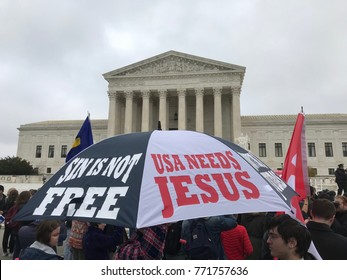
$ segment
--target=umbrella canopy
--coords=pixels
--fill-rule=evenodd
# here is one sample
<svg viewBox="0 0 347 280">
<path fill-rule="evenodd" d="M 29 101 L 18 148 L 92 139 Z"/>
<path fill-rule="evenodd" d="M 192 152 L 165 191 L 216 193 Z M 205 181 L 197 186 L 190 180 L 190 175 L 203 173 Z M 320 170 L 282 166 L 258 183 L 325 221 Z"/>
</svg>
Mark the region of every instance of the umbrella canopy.
<svg viewBox="0 0 347 280">
<path fill-rule="evenodd" d="M 290 200 L 297 194 L 268 167 L 252 154 L 244 149 L 228 141 L 202 133 L 190 131 L 157 131 L 132 133 L 115 136 L 101 141 L 87 148 L 69 161 L 50 179 L 43 186 L 21 210 L 16 216 L 16 220 L 55 219 L 73 219 L 98 222 L 133 228 L 139 228 L 193 218 L 238 213 L 277 211 L 290 211 Z"/>
</svg>

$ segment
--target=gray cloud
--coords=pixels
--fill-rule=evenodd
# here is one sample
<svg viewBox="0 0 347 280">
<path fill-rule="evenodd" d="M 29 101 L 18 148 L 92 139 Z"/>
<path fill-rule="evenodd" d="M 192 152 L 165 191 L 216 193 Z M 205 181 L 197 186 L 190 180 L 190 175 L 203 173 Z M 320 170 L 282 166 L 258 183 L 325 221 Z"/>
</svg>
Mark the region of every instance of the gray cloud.
<svg viewBox="0 0 347 280">
<path fill-rule="evenodd" d="M 84 119 L 86 112 L 90 110 L 92 119 L 107 118 L 108 104 L 106 83 L 101 74 L 170 50 L 174 50 L 240 65 L 247 67 L 241 98 L 241 111 L 242 115 L 265 114 L 297 114 L 303 105 L 306 113 L 346 113 L 347 100 L 345 70 L 347 63 L 347 39 L 346 35 L 347 21 L 345 14 L 347 2 L 342 0 L 295 0 L 291 1 L 279 0 L 222 0 L 210 1 L 206 0 L 98 1 L 65 0 L 57 1 L 34 0 L 30 1 L 4 0 L 0 2 L 0 83 L 1 101 L 0 157 L 16 155 L 18 136 L 17 128 L 22 124 L 46 120 L 71 119 Z"/>
</svg>

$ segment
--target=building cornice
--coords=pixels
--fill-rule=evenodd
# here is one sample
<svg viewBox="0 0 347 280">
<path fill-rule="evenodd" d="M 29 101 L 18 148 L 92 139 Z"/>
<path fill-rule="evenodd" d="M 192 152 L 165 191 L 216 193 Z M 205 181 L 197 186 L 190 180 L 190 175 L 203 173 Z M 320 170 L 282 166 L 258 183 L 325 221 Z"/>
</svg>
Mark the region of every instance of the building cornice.
<svg viewBox="0 0 347 280">
<path fill-rule="evenodd" d="M 241 116 L 242 126 L 265 125 L 269 125 L 269 121 L 273 125 L 287 125 L 291 124 L 294 125 L 297 119 L 297 115 L 250 115 L 246 116 Z M 347 114 L 341 114 L 305 114 L 305 119 L 306 125 L 316 125 L 337 124 L 347 124 Z"/>
<path fill-rule="evenodd" d="M 17 129 L 20 131 L 31 131 L 52 130 L 73 130 L 78 131 L 83 123 L 84 120 L 52 120 L 50 121 L 45 121 L 21 125 Z M 107 129 L 107 120 L 105 119 L 100 119 L 96 120 L 91 120 L 92 129 Z"/>
<path fill-rule="evenodd" d="M 247 115 L 245 116 L 241 116 L 241 120 L 242 126 L 265 125 L 269 125 L 269 123 L 272 125 L 294 125 L 298 115 Z M 63 130 L 70 129 L 79 130 L 84 120 L 51 120 L 49 121 L 45 121 L 32 123 L 21 125 L 18 129 L 19 131 L 44 130 Z M 337 124 L 347 124 L 347 114 L 305 114 L 306 125 L 314 125 Z M 107 119 L 98 119 L 91 121 L 93 129 L 106 129 L 108 121 Z"/>
</svg>

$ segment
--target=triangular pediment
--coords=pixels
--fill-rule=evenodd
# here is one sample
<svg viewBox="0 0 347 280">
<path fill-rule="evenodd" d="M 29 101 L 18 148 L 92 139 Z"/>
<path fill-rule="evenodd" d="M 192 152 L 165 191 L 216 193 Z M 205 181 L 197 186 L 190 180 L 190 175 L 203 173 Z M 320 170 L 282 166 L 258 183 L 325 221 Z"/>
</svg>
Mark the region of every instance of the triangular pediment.
<svg viewBox="0 0 347 280">
<path fill-rule="evenodd" d="M 191 55 L 174 51 L 169 51 L 164 53 L 130 65 L 104 74 L 103 76 L 106 78 L 129 76 L 161 75 L 166 74 L 201 73 L 222 72 L 228 71 L 239 72 L 245 72 L 245 67 L 209 59 Z"/>
</svg>

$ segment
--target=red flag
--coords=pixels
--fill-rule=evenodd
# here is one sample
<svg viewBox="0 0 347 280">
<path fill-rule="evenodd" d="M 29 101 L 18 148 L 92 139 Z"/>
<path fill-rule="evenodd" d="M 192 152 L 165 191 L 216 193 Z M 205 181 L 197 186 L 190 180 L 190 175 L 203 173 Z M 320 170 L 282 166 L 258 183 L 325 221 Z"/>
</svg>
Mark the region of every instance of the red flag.
<svg viewBox="0 0 347 280">
<path fill-rule="evenodd" d="M 300 201 L 306 198 L 309 194 L 310 189 L 309 186 L 309 181 L 307 163 L 306 145 L 305 130 L 305 117 L 303 112 L 299 112 L 294 129 L 289 147 L 287 152 L 283 168 L 282 179 L 297 192 L 299 196 L 292 199 L 292 206 L 293 206 L 296 218 L 301 221 L 304 222 L 304 221 L 299 204 Z"/>
<path fill-rule="evenodd" d="M 292 216 L 295 215 L 295 218 L 305 224 L 304 220 L 299 203 L 302 200 L 309 196 L 310 192 L 308 172 L 307 161 L 306 145 L 305 128 L 305 117 L 303 112 L 299 112 L 294 129 L 289 147 L 287 152 L 284 164 L 282 175 L 282 179 L 297 192 L 299 196 L 292 197 L 292 209 L 293 211 Z M 319 254 L 312 241 L 311 240 L 311 245 L 308 251 L 313 255 L 316 259 L 321 260 L 321 256 Z"/>
</svg>

